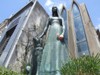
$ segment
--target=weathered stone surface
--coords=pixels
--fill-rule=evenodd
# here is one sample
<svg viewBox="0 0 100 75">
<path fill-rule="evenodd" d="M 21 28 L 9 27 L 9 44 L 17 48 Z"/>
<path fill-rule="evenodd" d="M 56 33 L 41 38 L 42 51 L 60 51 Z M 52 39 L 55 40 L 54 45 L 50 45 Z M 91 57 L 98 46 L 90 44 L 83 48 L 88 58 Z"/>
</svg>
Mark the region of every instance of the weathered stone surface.
<svg viewBox="0 0 100 75">
<path fill-rule="evenodd" d="M 0 35 L 1 37 L 3 33 L 7 27 L 10 21 L 10 19 L 5 19 L 0 25 Z"/>
<path fill-rule="evenodd" d="M 90 54 L 94 53 L 95 56 L 97 53 L 100 53 L 100 49 L 99 40 L 97 39 L 97 35 L 94 27 L 91 20 L 85 5 L 84 3 L 80 5 L 83 19 L 83 23 L 86 35 L 89 48 Z"/>
<path fill-rule="evenodd" d="M 78 56 L 77 52 L 78 54 L 76 40 L 75 31 L 73 17 L 73 12 L 72 14 L 73 10 L 73 3 L 77 3 L 76 4 L 79 8 L 80 11 L 83 24 L 83 25 L 85 32 L 88 45 L 90 54 L 94 53 L 96 55 L 98 53 L 100 53 L 100 43 L 97 36 L 96 32 L 91 20 L 85 5 L 84 3 L 80 4 L 80 5 L 74 0 L 73 2 L 72 0 L 71 9 L 69 10 L 67 10 L 67 24 L 68 30 L 67 28 L 68 32 L 68 42 L 69 52 L 71 57 L 78 57 Z M 64 5 L 60 13 L 61 14 L 63 9 L 67 9 L 64 7 Z"/>
<path fill-rule="evenodd" d="M 76 51 L 77 52 L 76 48 L 75 37 L 74 29 L 73 20 L 71 13 L 71 10 L 69 10 L 68 13 L 68 24 L 67 22 L 68 26 L 68 38 L 69 50 L 70 57 L 77 57 Z"/>
<path fill-rule="evenodd" d="M 20 38 L 19 37 L 18 42 L 17 44 L 11 60 L 10 62 L 10 66 L 12 67 L 9 67 L 16 71 L 17 70 L 19 72 L 24 69 L 22 68 L 24 65 L 24 61 L 26 64 L 26 66 L 31 64 L 32 57 L 33 53 L 33 48 L 34 46 L 33 41 L 33 37 L 36 37 L 40 35 L 44 29 L 44 27 L 45 27 L 48 16 L 48 15 L 41 5 L 37 2 L 36 3 L 35 7 L 34 4 L 33 4 L 32 8 L 31 6 L 32 11 L 23 30 L 22 31 Z M 33 5 L 34 6 L 34 8 L 32 9 Z M 17 68 L 16 66 L 17 64 Z"/>
</svg>

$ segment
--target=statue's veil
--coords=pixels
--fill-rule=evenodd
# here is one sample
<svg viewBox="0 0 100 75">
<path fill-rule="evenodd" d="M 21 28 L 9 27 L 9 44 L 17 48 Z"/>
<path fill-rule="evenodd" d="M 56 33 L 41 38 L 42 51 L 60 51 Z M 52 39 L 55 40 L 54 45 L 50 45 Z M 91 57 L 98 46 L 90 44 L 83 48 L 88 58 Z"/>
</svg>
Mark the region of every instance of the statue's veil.
<svg viewBox="0 0 100 75">
<path fill-rule="evenodd" d="M 59 18 L 60 16 L 59 11 L 57 6 L 53 6 L 52 8 L 56 7 L 57 9 L 57 14 Z M 53 12 L 52 15 L 53 17 Z"/>
</svg>

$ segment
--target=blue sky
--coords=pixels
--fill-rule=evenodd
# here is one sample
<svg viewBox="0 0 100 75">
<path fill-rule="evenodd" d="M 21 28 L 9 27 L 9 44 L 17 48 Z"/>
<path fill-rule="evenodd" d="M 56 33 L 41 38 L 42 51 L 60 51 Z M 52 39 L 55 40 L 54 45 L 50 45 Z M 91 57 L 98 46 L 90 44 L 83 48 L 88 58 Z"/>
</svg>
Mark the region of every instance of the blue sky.
<svg viewBox="0 0 100 75">
<path fill-rule="evenodd" d="M 9 18 L 12 13 L 15 13 L 19 10 L 24 6 L 26 5 L 29 0 L 0 0 L 0 24 L 4 19 Z M 94 28 L 99 28 L 100 31 L 100 0 L 76 0 L 79 4 L 84 3 L 85 3 L 86 6 L 89 13 L 89 14 L 94 26 L 96 27 Z M 71 4 L 72 0 L 38 0 L 39 2 L 47 12 L 50 16 L 51 14 L 51 7 L 56 5 L 56 7 L 57 5 L 60 10 L 61 7 L 63 3 L 67 8 L 69 11 Z"/>
</svg>

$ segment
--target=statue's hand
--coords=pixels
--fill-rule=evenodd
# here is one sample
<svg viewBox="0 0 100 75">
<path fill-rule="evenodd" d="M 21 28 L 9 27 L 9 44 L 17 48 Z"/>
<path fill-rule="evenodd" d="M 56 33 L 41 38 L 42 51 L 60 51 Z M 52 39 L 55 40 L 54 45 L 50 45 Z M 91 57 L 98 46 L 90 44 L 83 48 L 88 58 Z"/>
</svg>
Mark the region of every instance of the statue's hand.
<svg viewBox="0 0 100 75">
<path fill-rule="evenodd" d="M 34 46 L 37 47 L 41 47 L 42 45 L 42 38 L 36 38 L 38 37 L 34 38 L 33 37 Z"/>
<path fill-rule="evenodd" d="M 33 38 L 33 42 L 36 43 L 40 42 L 39 41 L 39 38 L 35 37 L 37 38 Z"/>
<path fill-rule="evenodd" d="M 64 39 L 64 37 L 65 36 L 61 35 L 59 37 L 60 40 Z"/>
<path fill-rule="evenodd" d="M 37 38 L 33 38 L 33 42 L 36 43 L 42 43 L 42 38 L 35 37 Z"/>
<path fill-rule="evenodd" d="M 58 34 L 56 35 L 60 40 L 64 39 L 64 35 L 60 35 Z"/>
</svg>

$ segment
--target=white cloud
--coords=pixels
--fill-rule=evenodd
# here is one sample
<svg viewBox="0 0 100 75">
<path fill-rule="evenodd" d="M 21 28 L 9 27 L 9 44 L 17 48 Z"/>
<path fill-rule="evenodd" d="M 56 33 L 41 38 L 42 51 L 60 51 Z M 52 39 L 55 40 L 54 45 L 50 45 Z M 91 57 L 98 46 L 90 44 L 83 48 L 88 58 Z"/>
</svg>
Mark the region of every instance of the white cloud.
<svg viewBox="0 0 100 75">
<path fill-rule="evenodd" d="M 49 8 L 50 12 L 52 10 L 52 6 L 50 6 Z"/>
<path fill-rule="evenodd" d="M 49 6 L 55 3 L 50 0 L 47 0 L 45 4 L 45 6 Z"/>
<path fill-rule="evenodd" d="M 95 28 L 100 30 L 100 24 L 95 27 Z"/>
<path fill-rule="evenodd" d="M 53 0 L 46 0 L 45 7 L 50 10 L 48 12 L 50 16 L 52 12 L 50 11 L 52 11 L 52 7 L 55 6 L 57 6 L 59 10 L 60 11 L 63 5 L 64 4 L 67 8 L 67 4 L 69 4 L 64 0 L 57 0 L 59 1 Z M 71 0 L 67 0 L 69 1 Z"/>
<path fill-rule="evenodd" d="M 62 9 L 63 3 L 54 3 L 54 5 L 50 6 L 49 7 L 50 12 L 51 11 L 53 6 L 57 6 L 60 11 L 61 7 Z"/>
<path fill-rule="evenodd" d="M 49 6 L 49 10 L 51 11 L 53 6 L 57 6 L 59 10 L 62 8 L 63 4 L 54 4 L 56 5 Z"/>
<path fill-rule="evenodd" d="M 57 6 L 59 10 L 62 8 L 63 4 L 62 3 Z"/>
</svg>

